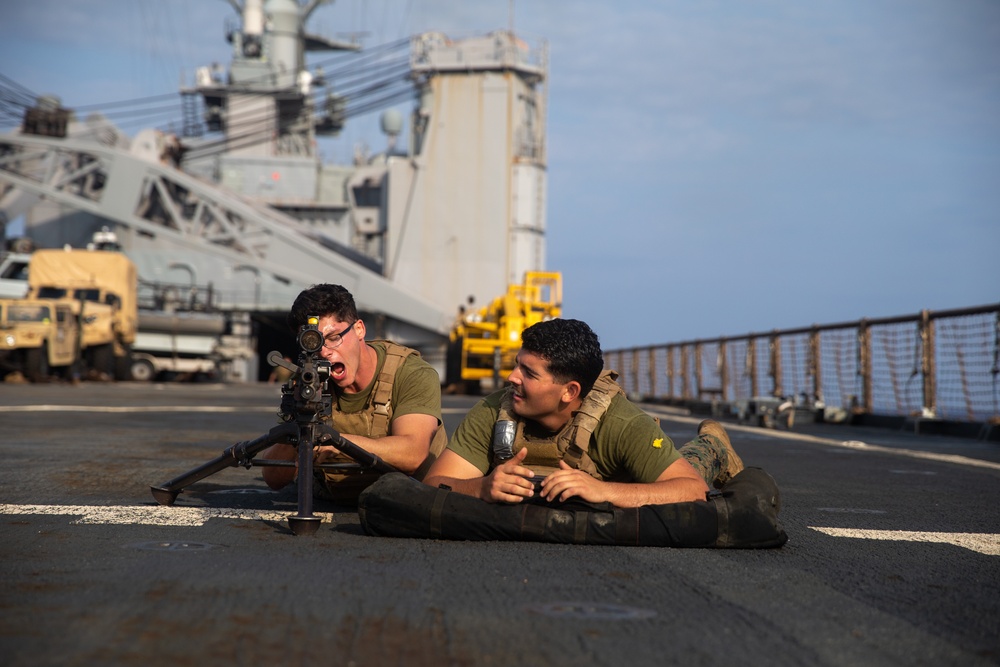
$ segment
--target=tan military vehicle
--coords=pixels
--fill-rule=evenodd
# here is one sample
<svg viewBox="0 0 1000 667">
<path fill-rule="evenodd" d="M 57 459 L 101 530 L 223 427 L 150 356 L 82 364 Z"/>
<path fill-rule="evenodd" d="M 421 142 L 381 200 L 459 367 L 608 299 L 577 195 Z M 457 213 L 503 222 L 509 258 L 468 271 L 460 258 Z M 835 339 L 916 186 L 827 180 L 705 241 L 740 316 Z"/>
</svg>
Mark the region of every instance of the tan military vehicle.
<svg viewBox="0 0 1000 667">
<path fill-rule="evenodd" d="M 29 298 L 50 299 L 67 305 L 78 318 L 80 325 L 80 347 L 84 369 L 122 379 L 128 377 L 131 362 L 130 349 L 135 340 L 138 323 L 137 294 L 137 276 L 134 264 L 121 252 L 106 250 L 69 249 L 40 249 L 32 254 L 28 270 Z"/>
<path fill-rule="evenodd" d="M 62 374 L 75 364 L 79 373 L 126 380 L 130 375 L 130 348 L 135 340 L 138 320 L 137 299 L 137 278 L 135 266 L 126 256 L 116 251 L 80 249 L 41 249 L 32 253 L 28 264 L 27 297 L 23 299 L 0 299 L 2 334 L 0 341 L 0 372 L 20 371 L 31 381 L 40 381 L 52 374 Z"/>
<path fill-rule="evenodd" d="M 77 358 L 79 347 L 79 319 L 71 304 L 64 301 L 45 299 L 0 299 L 0 367 L 7 371 L 20 371 L 31 381 L 43 381 L 53 374 L 67 375 Z"/>
</svg>

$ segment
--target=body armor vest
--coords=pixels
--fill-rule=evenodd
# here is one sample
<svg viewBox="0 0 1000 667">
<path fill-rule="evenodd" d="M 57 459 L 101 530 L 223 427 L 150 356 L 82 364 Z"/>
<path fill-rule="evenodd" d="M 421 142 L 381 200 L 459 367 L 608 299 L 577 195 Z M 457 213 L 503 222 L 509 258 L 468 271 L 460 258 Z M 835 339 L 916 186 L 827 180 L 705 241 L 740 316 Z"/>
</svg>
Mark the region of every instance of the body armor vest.
<svg viewBox="0 0 1000 667">
<path fill-rule="evenodd" d="M 579 409 L 574 411 L 572 419 L 560 432 L 548 438 L 535 438 L 524 435 L 525 423 L 513 411 L 513 387 L 509 387 L 502 397 L 492 445 L 493 468 L 510 458 L 523 447 L 528 447 L 528 452 L 523 464 L 543 476 L 558 469 L 558 462 L 562 460 L 572 467 L 584 471 L 598 479 L 602 478 L 588 452 L 592 434 L 615 396 L 624 393 L 616 381 L 618 375 L 614 370 L 603 371 L 584 399 Z"/>
<path fill-rule="evenodd" d="M 358 412 L 346 413 L 339 410 L 335 402 L 332 407 L 330 421 L 335 429 L 344 434 L 354 434 L 374 438 L 380 438 L 389 435 L 393 409 L 391 400 L 393 386 L 397 371 L 411 354 L 419 354 L 416 350 L 388 341 L 379 340 L 385 347 L 385 359 L 364 408 Z M 358 494 L 378 478 L 380 473 L 344 471 L 316 471 L 328 496 L 335 500 L 356 500 Z M 417 479 L 422 479 L 430 465 L 447 445 L 447 436 L 442 423 L 432 438 L 429 455 L 414 474 Z M 330 463 L 353 463 L 353 459 L 339 452 L 325 460 Z"/>
</svg>

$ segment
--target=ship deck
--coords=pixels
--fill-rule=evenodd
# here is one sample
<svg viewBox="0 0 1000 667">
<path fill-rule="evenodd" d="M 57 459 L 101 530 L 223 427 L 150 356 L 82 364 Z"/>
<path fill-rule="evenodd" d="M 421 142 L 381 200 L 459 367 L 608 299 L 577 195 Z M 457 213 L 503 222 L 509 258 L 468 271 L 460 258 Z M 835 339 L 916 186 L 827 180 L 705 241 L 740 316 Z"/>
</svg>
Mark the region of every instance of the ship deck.
<svg viewBox="0 0 1000 667">
<path fill-rule="evenodd" d="M 314 537 L 293 536 L 283 517 L 296 511 L 295 491 L 267 491 L 258 469 L 229 468 L 184 490 L 174 507 L 158 507 L 148 489 L 212 459 L 233 443 L 258 436 L 275 424 L 277 385 L 121 384 L 0 385 L 1 547 L 5 583 L 1 594 L 0 651 L 6 665 L 278 664 L 590 665 L 651 664 L 888 665 L 996 664 L 1000 659 L 1000 483 L 1000 443 L 896 430 L 815 424 L 777 431 L 732 424 L 730 434 L 745 463 L 771 472 L 782 491 L 781 518 L 790 540 L 780 549 L 758 551 L 555 545 L 523 542 L 464 542 L 378 538 L 363 535 L 355 510 L 317 502 L 315 510 L 325 520 Z M 691 438 L 703 416 L 649 405 L 678 445 Z M 444 396 L 446 426 L 452 431 L 475 398 Z"/>
</svg>

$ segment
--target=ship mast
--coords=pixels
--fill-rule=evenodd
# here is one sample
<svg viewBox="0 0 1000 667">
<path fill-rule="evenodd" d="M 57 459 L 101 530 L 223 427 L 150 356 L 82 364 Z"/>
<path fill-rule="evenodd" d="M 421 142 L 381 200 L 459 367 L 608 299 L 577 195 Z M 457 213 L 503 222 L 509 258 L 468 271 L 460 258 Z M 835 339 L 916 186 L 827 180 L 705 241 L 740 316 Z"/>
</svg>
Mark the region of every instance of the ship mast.
<svg viewBox="0 0 1000 667">
<path fill-rule="evenodd" d="M 315 138 L 317 134 L 334 135 L 342 129 L 344 120 L 344 102 L 334 94 L 324 79 L 307 70 L 305 59 L 305 51 L 327 51 L 360 50 L 359 45 L 329 39 L 306 33 L 305 25 L 316 8 L 333 0 L 312 0 L 302 5 L 292 0 L 227 0 L 241 16 L 241 27 L 227 29 L 227 39 L 232 45 L 232 61 L 227 75 L 219 65 L 198 68 L 195 88 L 181 92 L 203 96 L 205 110 L 204 119 L 209 131 L 222 131 L 226 137 L 225 153 L 247 157 L 315 157 Z"/>
</svg>

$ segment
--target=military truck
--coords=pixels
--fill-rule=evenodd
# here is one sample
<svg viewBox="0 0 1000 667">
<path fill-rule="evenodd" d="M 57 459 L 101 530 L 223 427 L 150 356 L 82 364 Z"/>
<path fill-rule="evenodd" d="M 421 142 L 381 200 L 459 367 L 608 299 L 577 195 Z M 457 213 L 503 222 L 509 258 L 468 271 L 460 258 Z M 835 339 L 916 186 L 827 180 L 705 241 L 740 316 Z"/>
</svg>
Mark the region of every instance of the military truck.
<svg viewBox="0 0 1000 667">
<path fill-rule="evenodd" d="M 0 262 L 0 268 L 9 267 L 10 279 L 0 282 L 10 289 L 0 293 L 0 327 L 0 378 L 16 371 L 33 381 L 42 381 L 51 375 L 75 375 L 100 379 L 137 380 L 214 378 L 232 382 L 250 377 L 250 365 L 256 357 L 255 340 L 249 315 L 215 310 L 211 287 L 192 293 L 192 303 L 182 303 L 176 296 L 178 286 L 139 282 L 135 265 L 112 244 L 95 244 L 89 249 L 41 249 L 29 254 L 8 253 Z"/>
<path fill-rule="evenodd" d="M 36 381 L 47 377 L 50 371 L 63 372 L 73 366 L 80 375 L 96 375 L 103 379 L 130 379 L 131 347 L 135 340 L 137 328 L 136 271 L 134 264 L 124 255 L 114 250 L 68 249 L 40 249 L 31 254 L 27 274 L 27 297 L 23 299 L 0 299 L 0 307 L 4 312 L 0 366 L 8 373 L 15 370 Z M 75 341 L 73 345 L 65 344 L 67 340 Z M 68 356 L 71 347 L 74 355 Z"/>
<path fill-rule="evenodd" d="M 34 382 L 43 381 L 53 374 L 69 375 L 78 356 L 80 326 L 77 314 L 71 304 L 65 301 L 46 299 L 0 299 L 0 371 L 1 376 L 14 371 L 19 372 Z"/>
</svg>

